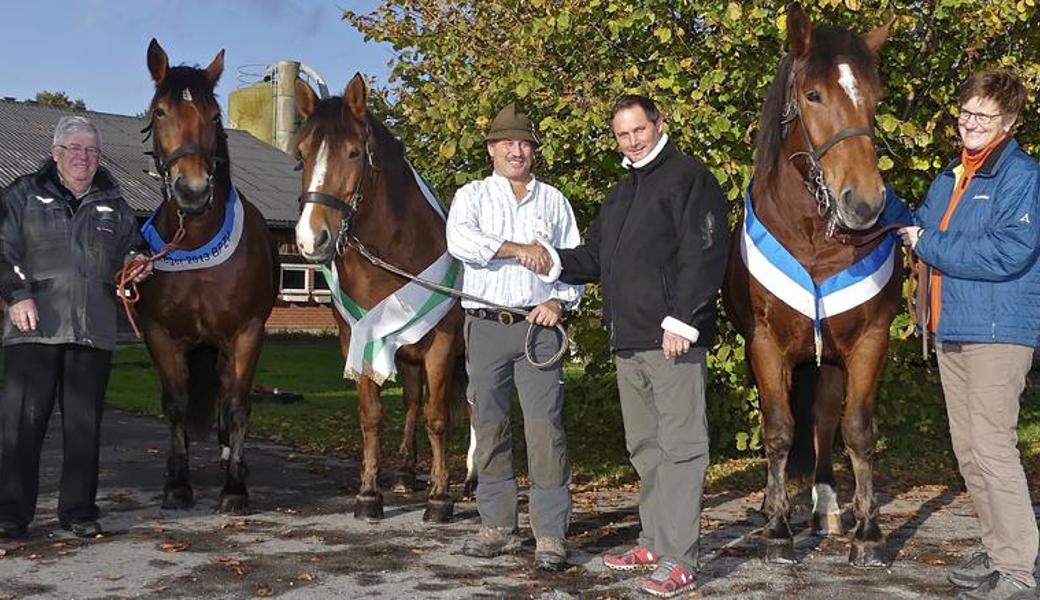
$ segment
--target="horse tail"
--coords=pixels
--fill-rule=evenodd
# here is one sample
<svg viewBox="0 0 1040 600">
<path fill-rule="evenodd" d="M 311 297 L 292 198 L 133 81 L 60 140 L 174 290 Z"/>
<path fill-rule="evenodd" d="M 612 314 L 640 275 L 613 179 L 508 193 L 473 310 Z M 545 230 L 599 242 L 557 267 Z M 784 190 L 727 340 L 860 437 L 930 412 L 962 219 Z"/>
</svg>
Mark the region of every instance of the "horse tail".
<svg viewBox="0 0 1040 600">
<path fill-rule="evenodd" d="M 189 433 L 196 439 L 206 439 L 212 425 L 219 393 L 220 379 L 217 366 L 219 355 L 217 349 L 211 346 L 201 346 L 187 353 L 187 359 L 189 374 L 189 400 L 186 413 L 186 423 Z"/>
<path fill-rule="evenodd" d="M 817 374 L 815 365 L 805 364 L 796 367 L 792 374 L 792 383 L 789 400 L 794 422 L 794 437 L 787 461 L 787 473 L 789 477 L 799 477 L 812 475 L 815 469 L 816 456 L 815 442 L 814 398 L 817 385 Z"/>
</svg>

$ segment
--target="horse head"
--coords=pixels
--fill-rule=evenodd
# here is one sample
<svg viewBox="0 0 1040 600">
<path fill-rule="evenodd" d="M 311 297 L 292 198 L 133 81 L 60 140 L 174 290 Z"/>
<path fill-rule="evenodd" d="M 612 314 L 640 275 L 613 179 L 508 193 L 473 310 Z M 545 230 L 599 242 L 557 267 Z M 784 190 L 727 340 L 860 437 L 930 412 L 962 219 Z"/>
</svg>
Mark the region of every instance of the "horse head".
<svg viewBox="0 0 1040 600">
<path fill-rule="evenodd" d="M 171 67 L 166 53 L 156 40 L 152 39 L 147 52 L 147 62 L 156 90 L 149 107 L 150 123 L 143 131 L 153 138 L 152 154 L 158 174 L 161 176 L 164 200 L 173 200 L 180 211 L 191 214 L 198 213 L 209 207 L 213 197 L 213 178 L 218 160 L 222 160 L 221 145 L 225 144 L 220 108 L 214 94 L 214 88 L 223 70 L 224 50 L 219 52 L 206 69 L 186 66 Z"/>
<path fill-rule="evenodd" d="M 303 192 L 300 197 L 301 212 L 296 228 L 297 243 L 302 255 L 312 262 L 328 262 L 337 254 L 342 252 L 351 230 L 353 219 L 362 207 L 366 185 L 375 173 L 373 154 L 377 149 L 367 105 L 367 88 L 362 76 L 356 73 L 344 90 L 343 96 L 319 100 L 309 85 L 298 79 L 295 83 L 297 110 L 305 120 L 296 134 L 294 151 L 302 170 Z"/>
<path fill-rule="evenodd" d="M 888 36 L 892 21 L 863 35 L 839 28 L 815 28 L 800 5 L 791 5 L 787 18 L 787 41 L 789 49 L 770 94 L 775 99 L 765 107 L 780 114 L 763 115 L 763 123 L 772 119 L 774 127 L 773 137 L 778 153 L 773 160 L 786 158 L 794 162 L 815 199 L 820 213 L 831 230 L 836 226 L 857 230 L 867 229 L 874 225 L 884 206 L 885 192 L 874 143 L 874 125 L 877 105 L 883 94 L 878 73 L 878 53 Z"/>
</svg>

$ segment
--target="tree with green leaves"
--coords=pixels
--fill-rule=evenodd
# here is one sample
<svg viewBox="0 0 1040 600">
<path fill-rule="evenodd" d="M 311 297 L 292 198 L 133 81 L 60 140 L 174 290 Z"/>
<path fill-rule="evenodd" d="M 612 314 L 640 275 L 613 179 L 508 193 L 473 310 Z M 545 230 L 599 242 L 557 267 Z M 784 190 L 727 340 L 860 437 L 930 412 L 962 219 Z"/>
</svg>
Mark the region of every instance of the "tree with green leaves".
<svg viewBox="0 0 1040 600">
<path fill-rule="evenodd" d="M 567 194 L 583 224 L 589 223 L 608 188 L 623 174 L 607 122 L 611 103 L 624 92 L 651 95 L 664 111 L 670 138 L 682 149 L 699 157 L 712 169 L 735 206 L 751 174 L 754 136 L 761 104 L 784 51 L 785 7 L 782 3 L 705 0 L 386 0 L 370 14 L 347 11 L 343 17 L 372 40 L 389 43 L 397 53 L 384 97 L 393 99 L 386 116 L 418 168 L 446 199 L 457 187 L 486 173 L 488 164 L 482 138 L 495 109 L 514 101 L 536 119 L 541 138 L 539 173 Z M 1037 0 L 912 0 L 807 0 L 806 7 L 815 23 L 839 25 L 864 32 L 884 22 L 890 12 L 896 17 L 893 33 L 881 53 L 880 71 L 887 94 L 877 117 L 877 140 L 885 178 L 911 203 L 919 201 L 935 173 L 955 154 L 956 88 L 971 71 L 994 66 L 1010 67 L 1021 75 L 1031 93 L 1017 136 L 1027 151 L 1035 153 L 1040 139 L 1040 112 L 1035 91 L 1040 88 L 1040 42 Z M 755 394 L 744 367 L 742 342 L 726 325 L 710 360 L 716 384 L 709 419 L 718 446 L 757 447 L 758 419 Z M 571 322 L 589 376 L 609 371 L 606 339 L 600 328 L 598 292 L 591 289 L 578 318 Z M 882 417 L 909 418 L 913 413 L 900 406 L 886 407 L 882 398 Z M 603 387 L 589 386 L 589 394 L 603 394 Z"/>
<path fill-rule="evenodd" d="M 72 100 L 65 91 L 41 91 L 35 95 L 34 99 L 38 104 L 77 111 L 83 111 L 87 110 L 85 102 L 80 98 Z"/>
</svg>

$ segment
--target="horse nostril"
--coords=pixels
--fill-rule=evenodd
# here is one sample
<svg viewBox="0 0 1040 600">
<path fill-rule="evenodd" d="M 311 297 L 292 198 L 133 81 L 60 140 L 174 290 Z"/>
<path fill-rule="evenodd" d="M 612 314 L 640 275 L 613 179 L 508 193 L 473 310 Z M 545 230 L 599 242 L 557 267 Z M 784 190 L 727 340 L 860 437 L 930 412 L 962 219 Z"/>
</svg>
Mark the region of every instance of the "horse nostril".
<svg viewBox="0 0 1040 600">
<path fill-rule="evenodd" d="M 875 215 L 877 211 L 874 207 L 861 196 L 851 189 L 847 189 L 842 192 L 841 197 L 843 203 L 847 210 L 857 217 L 866 220 L 872 219 Z"/>
<path fill-rule="evenodd" d="M 326 229 L 322 229 L 315 237 L 315 243 L 314 245 L 315 249 L 323 248 L 329 241 L 330 237 L 329 233 Z"/>
</svg>

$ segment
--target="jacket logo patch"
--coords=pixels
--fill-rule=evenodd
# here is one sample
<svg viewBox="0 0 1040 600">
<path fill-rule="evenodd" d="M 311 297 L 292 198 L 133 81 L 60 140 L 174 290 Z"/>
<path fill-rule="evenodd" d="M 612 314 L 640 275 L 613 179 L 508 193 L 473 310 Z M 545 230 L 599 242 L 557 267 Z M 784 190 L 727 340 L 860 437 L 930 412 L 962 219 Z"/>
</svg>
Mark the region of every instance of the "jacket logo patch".
<svg viewBox="0 0 1040 600">
<path fill-rule="evenodd" d="M 991 196 L 984 194 L 980 194 L 973 197 L 973 200 L 989 200 Z"/>
<path fill-rule="evenodd" d="M 1019 222 L 1029 224 L 1031 223 L 1029 214 L 1027 211 L 1019 220 Z"/>
<path fill-rule="evenodd" d="M 95 207 L 98 213 L 109 213 L 115 211 L 112 207 L 101 205 Z"/>
<path fill-rule="evenodd" d="M 34 197 L 40 202 L 44 204 L 49 204 L 53 202 L 55 198 L 49 197 L 44 197 L 37 195 Z"/>
</svg>

